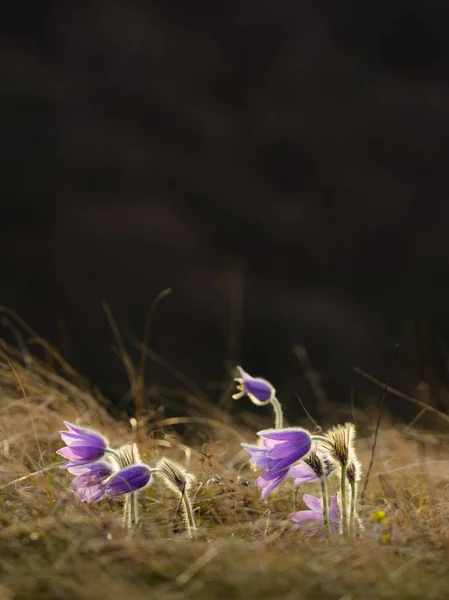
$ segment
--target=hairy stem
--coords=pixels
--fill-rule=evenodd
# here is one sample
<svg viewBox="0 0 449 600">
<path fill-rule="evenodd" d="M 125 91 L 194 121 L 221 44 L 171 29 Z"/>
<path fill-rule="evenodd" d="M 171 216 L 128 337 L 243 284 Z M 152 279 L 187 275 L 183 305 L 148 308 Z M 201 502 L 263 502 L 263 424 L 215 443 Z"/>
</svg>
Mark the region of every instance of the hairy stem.
<svg viewBox="0 0 449 600">
<path fill-rule="evenodd" d="M 355 526 L 357 510 L 357 493 L 358 489 L 357 482 L 354 481 L 350 483 L 351 489 L 351 500 L 350 513 L 349 532 L 351 536 L 355 536 Z"/>
<path fill-rule="evenodd" d="M 329 505 L 328 492 L 326 478 L 323 476 L 321 476 L 320 479 L 322 497 L 323 509 L 323 514 L 324 526 L 326 530 L 327 535 L 330 536 L 331 532 L 329 516 Z"/>
<path fill-rule="evenodd" d="M 273 395 L 270 401 L 273 407 L 273 408 L 275 415 L 275 429 L 281 429 L 283 426 L 283 411 L 280 403 L 278 399 L 274 396 Z"/>
<path fill-rule="evenodd" d="M 347 537 L 348 531 L 348 513 L 347 508 L 346 477 L 347 465 L 341 465 L 341 509 L 342 529 L 343 535 Z"/>
<path fill-rule="evenodd" d="M 123 507 L 123 526 L 127 529 L 131 528 L 131 524 L 130 517 L 131 519 L 130 506 L 130 497 L 129 495 L 125 495 L 125 497 Z"/>
<path fill-rule="evenodd" d="M 187 532 L 190 539 L 196 538 L 197 534 L 197 529 L 191 502 L 187 492 L 183 492 L 181 498 L 182 510 L 183 510 Z"/>
<path fill-rule="evenodd" d="M 135 493 L 131 493 L 130 495 L 129 493 L 130 498 L 129 503 L 130 501 L 130 525 L 133 526 L 137 525 L 138 521 L 138 513 L 137 494 Z"/>
</svg>

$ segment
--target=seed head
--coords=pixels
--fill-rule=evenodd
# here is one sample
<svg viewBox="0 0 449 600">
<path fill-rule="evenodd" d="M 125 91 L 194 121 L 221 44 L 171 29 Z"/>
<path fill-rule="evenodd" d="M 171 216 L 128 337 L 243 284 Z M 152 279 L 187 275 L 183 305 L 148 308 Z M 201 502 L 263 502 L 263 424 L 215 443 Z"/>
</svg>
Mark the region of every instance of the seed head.
<svg viewBox="0 0 449 600">
<path fill-rule="evenodd" d="M 318 451 L 317 450 L 316 446 L 311 448 L 311 450 L 307 456 L 303 460 L 314 472 L 317 478 L 326 477 L 336 468 L 334 461 L 331 457 L 327 452 L 322 450 Z"/>
<path fill-rule="evenodd" d="M 141 459 L 140 454 L 138 448 L 136 444 L 126 444 L 117 450 L 118 455 L 117 460 L 120 468 L 124 468 L 133 465 L 141 463 Z"/>
<path fill-rule="evenodd" d="M 183 495 L 191 490 L 195 482 L 195 477 L 178 464 L 166 458 L 161 458 L 156 465 L 156 473 L 161 476 L 166 484 L 174 493 Z"/>
<path fill-rule="evenodd" d="M 344 426 L 338 425 L 330 429 L 325 435 L 328 441 L 323 443 L 332 458 L 343 466 L 347 466 L 352 459 L 354 452 L 353 447 L 355 435 L 355 426 L 351 423 L 346 423 Z"/>
</svg>

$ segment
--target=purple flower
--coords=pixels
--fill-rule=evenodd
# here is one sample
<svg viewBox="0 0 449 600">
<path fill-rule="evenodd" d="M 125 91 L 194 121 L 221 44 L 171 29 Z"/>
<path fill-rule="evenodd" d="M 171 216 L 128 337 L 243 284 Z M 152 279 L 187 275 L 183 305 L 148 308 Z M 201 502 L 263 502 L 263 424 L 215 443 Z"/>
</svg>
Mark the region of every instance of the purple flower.
<svg viewBox="0 0 449 600">
<path fill-rule="evenodd" d="M 323 509 L 322 500 L 314 496 L 307 494 L 303 494 L 303 500 L 307 507 L 308 506 L 310 510 L 304 510 L 289 514 L 289 519 L 293 521 L 295 529 L 306 528 L 310 530 L 324 525 Z M 329 512 L 329 516 L 331 529 L 338 529 L 340 518 L 340 512 L 337 495 L 336 493 L 332 498 Z"/>
<path fill-rule="evenodd" d="M 286 428 L 288 429 L 266 430 L 258 432 L 265 446 L 258 446 L 246 444 L 242 444 L 243 448 L 249 452 L 251 467 L 256 471 L 261 470 L 266 471 L 256 481 L 256 485 L 261 489 L 261 499 L 264 498 L 288 477 L 295 477 L 295 483 L 317 479 L 310 467 L 304 463 L 292 466 L 309 452 L 311 447 L 311 438 L 308 432 L 300 428 Z"/>
<path fill-rule="evenodd" d="M 67 467 L 70 473 L 77 475 L 73 480 L 71 485 L 76 488 L 76 495 L 81 502 L 92 502 L 101 499 L 105 494 L 106 490 L 105 481 L 114 471 L 113 467 L 107 462 L 98 461 L 90 464 Z"/>
<path fill-rule="evenodd" d="M 146 486 L 150 482 L 151 476 L 151 470 L 148 466 L 141 464 L 126 467 L 112 475 L 106 482 L 106 494 L 109 496 L 115 496 L 134 492 Z"/>
<path fill-rule="evenodd" d="M 63 422 L 69 431 L 61 431 L 60 436 L 67 446 L 58 450 L 57 453 L 70 461 L 61 466 L 68 467 L 79 465 L 85 465 L 93 462 L 103 457 L 107 448 L 108 443 L 107 439 L 95 432 L 89 429 L 81 428 L 67 422 Z"/>
<path fill-rule="evenodd" d="M 266 456 L 267 460 L 267 470 L 273 473 L 277 473 L 291 466 L 305 456 L 310 451 L 312 440 L 309 432 L 301 428 L 295 427 L 290 427 L 292 428 L 263 430 L 258 432 L 259 437 L 261 437 L 264 445 L 267 450 Z"/>
<path fill-rule="evenodd" d="M 238 382 L 237 389 L 240 391 L 232 396 L 234 399 L 238 399 L 246 394 L 255 405 L 264 405 L 269 403 L 275 395 L 276 391 L 270 383 L 264 379 L 260 378 L 254 378 L 242 369 L 239 365 L 237 368 L 240 376 L 234 380 Z"/>
</svg>

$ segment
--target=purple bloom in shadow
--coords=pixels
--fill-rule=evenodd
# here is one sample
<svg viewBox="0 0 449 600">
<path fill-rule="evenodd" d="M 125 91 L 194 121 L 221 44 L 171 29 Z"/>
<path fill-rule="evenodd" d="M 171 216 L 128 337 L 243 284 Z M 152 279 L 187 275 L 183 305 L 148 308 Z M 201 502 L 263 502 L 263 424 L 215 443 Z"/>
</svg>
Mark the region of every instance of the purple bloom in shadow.
<svg viewBox="0 0 449 600">
<path fill-rule="evenodd" d="M 255 405 L 264 405 L 270 402 L 276 392 L 273 386 L 267 381 L 261 378 L 254 378 L 242 369 L 239 365 L 237 368 L 240 376 L 235 379 L 238 383 L 237 389 L 240 391 L 232 396 L 234 399 L 238 399 L 246 394 Z"/>
<path fill-rule="evenodd" d="M 309 510 L 298 511 L 289 515 L 289 519 L 293 522 L 295 529 L 305 528 L 308 531 L 324 526 L 323 507 L 322 500 L 314 496 L 307 494 L 303 494 L 303 500 L 307 507 L 308 505 Z M 338 530 L 340 519 L 340 512 L 337 495 L 336 493 L 332 498 L 329 513 L 330 525 L 332 530 Z"/>
<path fill-rule="evenodd" d="M 103 457 L 108 444 L 107 439 L 94 431 L 76 426 L 67 422 L 63 422 L 69 431 L 61 431 L 60 435 L 66 446 L 55 452 L 68 460 L 68 462 L 61 466 L 65 468 L 78 465 L 85 465 L 93 462 Z"/>
<path fill-rule="evenodd" d="M 134 492 L 145 487 L 150 482 L 151 476 L 151 471 L 148 466 L 141 464 L 127 467 L 113 474 L 106 482 L 106 494 L 109 496 L 115 496 Z"/>
<path fill-rule="evenodd" d="M 76 495 L 81 502 L 91 502 L 101 499 L 105 493 L 106 487 L 104 482 L 114 471 L 113 467 L 109 463 L 100 461 L 86 465 L 82 465 L 67 467 L 70 473 L 77 475 L 74 479 L 71 484 L 76 490 Z"/>
</svg>

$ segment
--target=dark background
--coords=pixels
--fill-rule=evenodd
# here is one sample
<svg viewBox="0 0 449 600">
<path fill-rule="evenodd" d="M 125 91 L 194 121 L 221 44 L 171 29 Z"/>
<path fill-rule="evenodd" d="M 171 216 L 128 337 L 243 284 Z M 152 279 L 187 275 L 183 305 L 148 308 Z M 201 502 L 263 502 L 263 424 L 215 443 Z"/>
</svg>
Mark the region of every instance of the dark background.
<svg viewBox="0 0 449 600">
<path fill-rule="evenodd" d="M 111 348 L 115 343 L 101 303 L 107 301 L 127 341 L 130 333 L 141 338 L 150 303 L 166 286 L 174 289 L 155 311 L 150 346 L 216 397 L 231 365 L 241 361 L 248 371 L 271 379 L 286 403 L 299 391 L 310 407 L 316 401 L 291 346 L 303 343 L 323 379 L 326 391 L 335 399 L 347 402 L 352 382 L 359 382 L 349 369 L 354 363 L 382 378 L 390 369 L 393 382 L 409 393 L 423 377 L 436 391 L 446 382 L 449 248 L 448 159 L 449 123 L 449 6 L 440 0 L 406 1 L 244 0 L 212 3 L 175 0 L 139 2 L 113 0 L 109 2 L 43 2 L 25 9 L 18 4 L 4 14 L 1 45 L 3 148 L 0 275 L 1 301 L 62 350 L 64 356 L 116 401 L 129 389 L 125 373 Z M 147 379 L 162 384 L 174 384 L 169 373 L 153 363 Z M 402 344 L 391 368 L 389 363 L 394 342 Z M 3 322 L 4 335 L 12 335 L 9 325 Z"/>
</svg>

